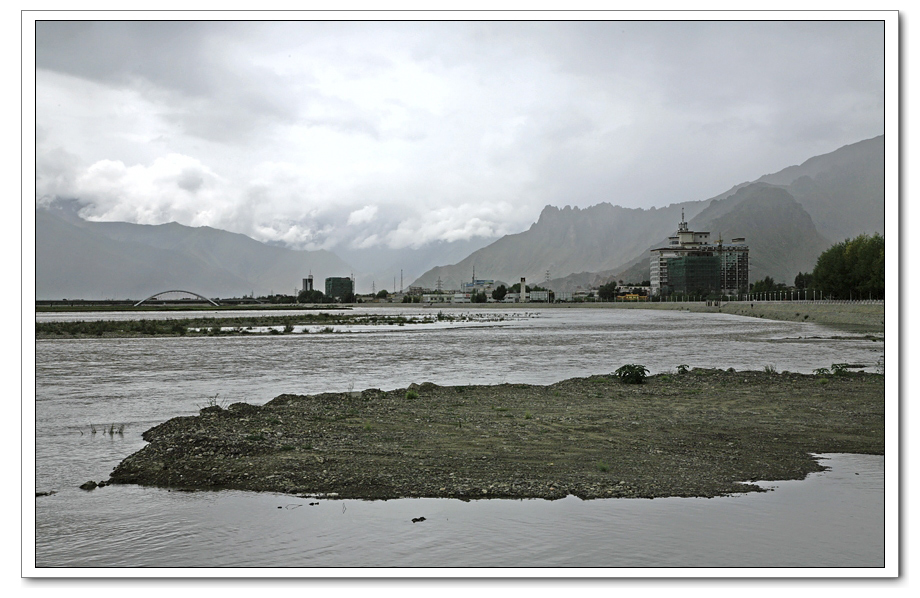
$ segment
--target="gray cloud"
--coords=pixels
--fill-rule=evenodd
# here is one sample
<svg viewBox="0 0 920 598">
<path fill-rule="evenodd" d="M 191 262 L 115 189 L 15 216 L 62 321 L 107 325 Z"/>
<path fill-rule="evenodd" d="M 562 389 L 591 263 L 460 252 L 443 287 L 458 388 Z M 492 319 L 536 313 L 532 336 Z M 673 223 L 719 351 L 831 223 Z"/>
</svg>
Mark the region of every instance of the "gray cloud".
<svg viewBox="0 0 920 598">
<path fill-rule="evenodd" d="M 294 22 L 46 22 L 36 25 L 38 202 L 54 197 L 79 197 L 94 218 L 207 224 L 298 247 L 415 247 L 436 241 L 500 235 L 525 229 L 545 204 L 585 206 L 604 201 L 640 208 L 711 196 L 739 183 L 883 132 L 883 28 L 878 22 Z"/>
</svg>

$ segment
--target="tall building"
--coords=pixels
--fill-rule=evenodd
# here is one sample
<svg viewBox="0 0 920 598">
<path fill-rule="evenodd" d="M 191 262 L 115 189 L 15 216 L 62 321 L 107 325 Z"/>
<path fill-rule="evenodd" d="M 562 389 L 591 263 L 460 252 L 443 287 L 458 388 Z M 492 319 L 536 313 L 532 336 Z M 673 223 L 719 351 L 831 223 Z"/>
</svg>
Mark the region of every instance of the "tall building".
<svg viewBox="0 0 920 598">
<path fill-rule="evenodd" d="M 730 243 L 711 240 L 709 232 L 690 231 L 682 213 L 682 218 L 676 235 L 669 237 L 669 244 L 665 247 L 652 249 L 650 261 L 650 281 L 652 294 L 662 296 L 673 294 L 691 294 L 706 295 L 711 293 L 733 295 L 743 294 L 748 291 L 749 249 L 744 238 L 733 238 Z"/>
<path fill-rule="evenodd" d="M 346 277 L 330 277 L 325 279 L 325 296 L 339 301 L 349 295 L 354 295 L 354 282 L 352 278 Z"/>
</svg>

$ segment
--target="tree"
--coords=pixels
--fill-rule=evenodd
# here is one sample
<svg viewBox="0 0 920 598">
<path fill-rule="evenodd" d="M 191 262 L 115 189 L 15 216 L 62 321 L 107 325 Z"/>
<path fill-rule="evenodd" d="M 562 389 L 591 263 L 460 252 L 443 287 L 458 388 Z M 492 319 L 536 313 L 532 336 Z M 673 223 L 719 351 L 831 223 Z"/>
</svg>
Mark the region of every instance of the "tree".
<svg viewBox="0 0 920 598">
<path fill-rule="evenodd" d="M 483 291 L 479 292 L 475 292 L 471 294 L 471 303 L 486 303 L 488 299 L 486 293 Z"/>
<path fill-rule="evenodd" d="M 616 297 L 617 293 L 617 281 L 611 281 L 606 284 L 601 286 L 598 290 L 598 296 L 601 300 L 605 301 L 609 301 Z"/>
<path fill-rule="evenodd" d="M 297 300 L 301 303 L 314 303 L 314 304 L 326 302 L 326 297 L 321 291 L 313 289 L 315 290 L 306 290 L 299 292 Z"/>
<path fill-rule="evenodd" d="M 796 289 L 800 290 L 809 289 L 812 285 L 813 279 L 813 275 L 810 273 L 805 273 L 799 272 L 794 280 L 794 285 Z"/>
<path fill-rule="evenodd" d="M 501 285 L 492 291 L 492 298 L 497 301 L 502 301 L 508 293 L 508 289 L 503 285 Z"/>
<path fill-rule="evenodd" d="M 383 289 L 376 293 L 376 298 L 380 299 L 384 299 L 388 297 L 388 291 L 384 289 Z"/>
<path fill-rule="evenodd" d="M 752 285 L 751 292 L 757 293 L 777 291 L 785 289 L 785 286 L 777 283 L 770 276 L 766 276 L 763 280 L 757 281 Z"/>
<path fill-rule="evenodd" d="M 877 233 L 872 236 L 861 235 L 852 240 L 848 239 L 833 246 L 819 256 L 813 272 L 813 281 L 815 288 L 821 290 L 825 295 L 841 299 L 848 298 L 884 298 L 884 238 Z"/>
</svg>

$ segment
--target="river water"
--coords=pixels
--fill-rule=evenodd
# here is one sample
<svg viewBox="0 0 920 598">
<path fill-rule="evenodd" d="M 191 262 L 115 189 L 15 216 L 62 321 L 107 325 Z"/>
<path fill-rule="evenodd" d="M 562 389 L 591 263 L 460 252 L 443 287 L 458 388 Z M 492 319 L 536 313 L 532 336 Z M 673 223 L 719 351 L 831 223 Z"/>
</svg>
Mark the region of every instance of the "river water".
<svg viewBox="0 0 920 598">
<path fill-rule="evenodd" d="M 550 383 L 574 376 L 608 373 L 626 363 L 643 363 L 653 374 L 688 366 L 805 372 L 844 361 L 882 368 L 884 342 L 812 323 L 778 322 L 727 315 L 643 310 L 534 308 L 484 311 L 487 321 L 420 326 L 336 327 L 339 333 L 190 338 L 39 340 L 35 346 L 35 491 L 55 494 L 35 498 L 35 562 L 39 574 L 54 574 L 50 568 L 223 567 L 876 567 L 884 567 L 884 457 L 851 455 L 827 456 L 831 469 L 798 481 L 765 482 L 774 491 L 713 499 L 472 501 L 413 499 L 386 501 L 314 501 L 281 495 L 226 491 L 186 493 L 129 486 L 107 487 L 88 492 L 77 489 L 86 480 L 104 480 L 118 462 L 144 445 L 141 432 L 174 416 L 195 414 L 210 401 L 264 403 L 280 394 L 400 388 L 427 381 L 439 384 Z M 431 315 L 426 308 L 366 308 L 355 311 L 407 315 Z M 38 319 L 113 319 L 113 314 L 39 314 Z"/>
</svg>

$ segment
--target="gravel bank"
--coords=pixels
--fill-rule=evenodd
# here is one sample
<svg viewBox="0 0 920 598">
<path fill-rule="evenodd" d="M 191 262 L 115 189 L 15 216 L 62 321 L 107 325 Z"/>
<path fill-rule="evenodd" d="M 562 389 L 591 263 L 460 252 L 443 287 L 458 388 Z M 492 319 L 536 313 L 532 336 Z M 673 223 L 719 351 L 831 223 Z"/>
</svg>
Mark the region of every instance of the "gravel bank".
<svg viewBox="0 0 920 598">
<path fill-rule="evenodd" d="M 652 376 L 643 385 L 627 385 L 610 376 L 570 379 L 549 386 L 513 385 L 443 387 L 428 383 L 388 392 L 377 390 L 309 396 L 282 395 L 262 406 L 240 403 L 204 408 L 198 416 L 174 418 L 143 433 L 149 444 L 116 467 L 107 483 L 130 483 L 182 489 L 239 489 L 346 498 L 383 499 L 406 497 L 503 498 L 621 497 L 712 496 L 759 490 L 754 480 L 798 479 L 823 468 L 808 454 L 830 452 L 884 454 L 884 376 L 864 373 L 820 377 L 809 375 L 695 369 L 683 374 Z"/>
<path fill-rule="evenodd" d="M 784 321 L 806 321 L 872 332 L 884 332 L 885 303 L 789 302 L 740 302 L 730 301 L 719 307 L 707 306 L 705 302 L 649 303 L 529 303 L 443 304 L 433 305 L 427 309 L 443 310 L 446 314 L 455 309 L 473 310 L 504 309 L 518 309 L 530 311 L 538 311 L 544 309 L 641 309 L 686 311 L 702 313 L 722 313 Z M 406 304 L 364 304 L 374 307 L 406 307 Z"/>
</svg>

